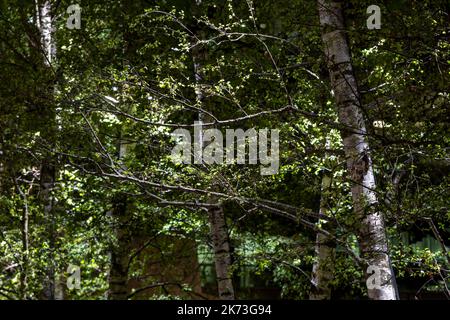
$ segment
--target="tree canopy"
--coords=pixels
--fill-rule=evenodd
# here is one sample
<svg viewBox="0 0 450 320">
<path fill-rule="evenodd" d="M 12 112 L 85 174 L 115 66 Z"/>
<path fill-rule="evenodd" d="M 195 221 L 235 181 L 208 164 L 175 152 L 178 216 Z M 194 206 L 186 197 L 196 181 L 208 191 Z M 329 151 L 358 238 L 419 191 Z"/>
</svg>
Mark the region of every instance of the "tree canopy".
<svg viewBox="0 0 450 320">
<path fill-rule="evenodd" d="M 0 299 L 388 299 L 449 299 L 450 239 L 450 131 L 450 37 L 448 1 L 378 1 L 154 0 L 114 1 L 84 0 L 1 0 L 0 5 L 0 211 Z M 369 28 L 369 19 L 379 19 L 379 28 Z M 376 4 L 380 16 L 366 9 Z M 183 150 L 184 162 L 173 156 Z"/>
</svg>

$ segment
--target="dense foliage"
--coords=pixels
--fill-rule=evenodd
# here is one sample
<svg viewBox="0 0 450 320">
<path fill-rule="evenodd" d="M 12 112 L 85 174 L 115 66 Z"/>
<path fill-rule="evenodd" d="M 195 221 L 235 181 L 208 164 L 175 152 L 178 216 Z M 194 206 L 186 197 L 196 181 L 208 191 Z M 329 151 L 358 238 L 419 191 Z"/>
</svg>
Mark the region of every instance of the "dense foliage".
<svg viewBox="0 0 450 320">
<path fill-rule="evenodd" d="M 308 299 L 313 286 L 312 278 L 317 230 L 323 229 L 333 233 L 336 250 L 331 298 L 366 299 L 365 266 L 361 264 L 350 189 L 351 177 L 347 174 L 338 118 L 324 54 L 316 1 L 293 1 L 239 0 L 211 1 L 154 0 L 116 1 L 81 0 L 81 29 L 67 28 L 68 10 L 73 1 L 51 1 L 53 60 L 48 65 L 37 22 L 35 1 L 5 0 L 0 2 L 0 237 L 0 299 L 48 299 L 48 283 L 56 293 L 49 296 L 70 299 L 107 299 L 114 256 L 126 259 L 127 296 L 131 299 L 213 299 L 218 297 L 208 207 L 218 204 L 223 208 L 231 246 L 232 274 L 236 298 L 275 298 Z M 344 10 L 354 72 L 358 82 L 376 180 L 377 207 L 385 219 L 391 259 L 402 299 L 450 298 L 449 281 L 450 256 L 445 245 L 450 243 L 450 134 L 450 80 L 449 7 L 447 1 L 345 1 Z M 181 164 L 172 162 L 171 151 L 176 142 L 170 134 L 179 127 L 192 132 L 200 115 L 209 128 L 227 129 L 279 129 L 279 171 L 273 175 L 260 175 L 260 164 Z M 381 29 L 368 30 L 366 8 L 374 3 L 381 8 Z M 44 168 L 53 168 L 55 178 L 50 197 L 44 197 Z M 81 273 L 79 289 L 65 286 L 74 277 L 68 266 L 79 266 Z M 324 206 L 329 222 L 317 221 Z M 331 178 L 330 188 L 323 189 L 323 176 Z"/>
</svg>

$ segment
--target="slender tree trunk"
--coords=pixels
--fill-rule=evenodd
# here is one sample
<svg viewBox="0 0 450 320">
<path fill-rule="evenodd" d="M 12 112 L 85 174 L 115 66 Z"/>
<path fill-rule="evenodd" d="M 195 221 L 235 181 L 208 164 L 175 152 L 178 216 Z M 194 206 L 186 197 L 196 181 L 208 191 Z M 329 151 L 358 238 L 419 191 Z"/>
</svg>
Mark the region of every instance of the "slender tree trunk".
<svg viewBox="0 0 450 320">
<path fill-rule="evenodd" d="M 20 299 L 24 300 L 27 296 L 28 286 L 28 276 L 29 254 L 29 217 L 28 196 L 29 192 L 24 192 L 21 188 L 16 178 L 14 176 L 14 183 L 18 193 L 22 199 L 23 203 L 21 224 L 22 224 L 21 232 L 22 236 L 22 253 L 20 273 L 20 280 L 19 293 Z"/>
<path fill-rule="evenodd" d="M 218 295 L 221 300 L 235 300 L 234 289 L 232 279 L 232 264 L 229 238 L 224 211 L 222 205 L 208 208 L 208 214 L 210 226 L 210 232 L 214 254 L 215 266 L 218 288 Z M 205 98 L 202 86 L 205 77 L 203 65 L 206 62 L 207 54 L 206 50 L 200 43 L 193 47 L 192 55 L 194 64 L 194 69 L 196 85 L 196 100 L 200 107 L 205 108 Z M 212 120 L 207 118 L 201 111 L 199 114 L 199 121 L 207 121 Z M 201 148 L 203 148 L 203 139 L 201 129 L 199 139 Z M 210 198 L 209 202 L 214 203 L 215 199 Z M 217 186 L 213 185 L 213 189 Z"/>
<path fill-rule="evenodd" d="M 109 289 L 107 294 L 109 300 L 127 300 L 129 293 L 129 269 L 132 234 L 130 222 L 131 202 L 127 195 L 117 193 L 113 201 L 113 208 L 109 213 L 112 219 L 112 230 L 115 238 L 110 250 L 110 267 L 108 280 L 109 284 Z M 122 12 L 119 21 L 123 33 L 122 36 L 123 45 L 121 53 L 122 55 L 122 71 L 125 72 L 127 68 L 128 55 L 132 53 L 132 40 L 126 17 L 133 14 L 130 1 L 120 0 L 120 7 Z M 127 152 L 127 145 L 124 136 L 125 128 L 120 128 L 117 139 L 117 147 L 116 156 L 119 162 L 123 160 Z M 124 106 L 122 96 L 125 95 L 124 90 L 126 85 L 121 82 L 118 86 L 118 96 L 117 100 Z"/>
<path fill-rule="evenodd" d="M 22 219 L 22 249 L 23 253 L 22 264 L 22 270 L 20 279 L 21 289 L 21 299 L 26 299 L 28 288 L 28 265 L 29 243 L 29 229 L 28 231 L 29 223 L 29 215 L 28 206 L 26 202 L 25 202 L 23 210 Z"/>
<path fill-rule="evenodd" d="M 56 162 L 50 150 L 43 160 L 41 165 L 40 176 L 40 199 L 43 205 L 47 231 L 49 242 L 49 255 L 46 284 L 44 286 L 44 295 L 46 299 L 55 300 L 55 274 L 56 270 L 55 259 L 55 247 L 56 237 L 54 207 L 54 198 L 52 194 L 55 187 L 56 173 Z M 48 72 L 52 73 L 52 65 L 55 55 L 55 47 L 53 39 L 52 9 L 50 0 L 46 0 L 42 1 L 36 0 L 36 23 L 40 33 L 40 49 L 43 56 L 43 62 Z M 48 103 L 42 108 L 43 112 L 42 116 L 44 120 L 43 123 L 47 123 L 48 126 L 44 129 L 41 135 L 46 142 L 52 146 L 56 135 L 56 116 L 54 108 L 52 104 L 54 86 L 52 85 L 42 89 L 49 96 Z"/>
<path fill-rule="evenodd" d="M 127 197 L 118 195 L 114 201 L 113 208 L 110 212 L 110 215 L 113 221 L 113 231 L 115 236 L 114 243 L 111 247 L 110 256 L 110 268 L 108 280 L 109 284 L 108 299 L 111 300 L 126 300 L 129 293 L 128 290 L 128 274 L 129 252 L 130 247 L 129 234 L 127 228 L 129 219 L 128 214 L 129 210 Z"/>
<path fill-rule="evenodd" d="M 52 196 L 52 192 L 55 184 L 55 169 L 54 165 L 49 158 L 46 158 L 41 166 L 40 177 L 40 198 L 44 206 L 44 213 L 46 225 L 46 230 L 49 241 L 49 252 L 46 283 L 44 287 L 44 295 L 47 300 L 55 300 L 55 265 L 54 261 L 55 255 L 55 225 L 53 213 L 54 200 Z"/>
<path fill-rule="evenodd" d="M 310 295 L 310 300 L 331 300 L 331 281 L 334 275 L 335 259 L 335 250 L 336 244 L 333 239 L 328 236 L 318 232 L 316 236 L 315 254 L 316 254 L 315 261 L 313 265 L 312 280 L 315 285 Z M 331 177 L 325 172 L 322 179 L 320 209 L 320 214 L 327 215 L 328 210 L 328 194 L 331 183 Z M 321 229 L 326 229 L 326 225 L 327 221 L 319 218 L 318 225 Z M 327 230 L 331 234 L 335 233 L 331 230 Z"/>
<path fill-rule="evenodd" d="M 208 210 L 210 224 L 211 236 L 214 254 L 215 266 L 218 288 L 218 293 L 221 300 L 235 300 L 232 278 L 231 267 L 232 263 L 231 258 L 228 231 L 222 205 L 217 207 L 213 207 Z"/>
<path fill-rule="evenodd" d="M 129 292 L 128 285 L 128 271 L 129 267 L 131 244 L 131 234 L 129 222 L 130 218 L 130 203 L 128 197 L 122 194 L 117 194 L 113 200 L 113 207 L 109 214 L 112 219 L 112 231 L 115 238 L 110 250 L 110 268 L 108 280 L 109 284 L 108 299 L 111 300 L 127 300 Z M 118 141 L 117 151 L 119 162 L 126 155 L 126 146 L 121 132 Z"/>
<path fill-rule="evenodd" d="M 368 265 L 381 273 L 381 281 L 376 281 L 377 285 L 373 286 L 367 281 L 369 298 L 377 300 L 393 300 L 397 299 L 395 276 L 392 269 L 389 256 L 383 216 L 377 209 L 377 198 L 374 190 L 376 186 L 363 114 L 360 108 L 360 99 L 356 80 L 353 72 L 349 47 L 344 28 L 344 18 L 341 6 L 342 2 L 326 0 L 318 0 L 318 5 L 324 50 L 330 75 L 331 83 L 335 96 L 339 120 L 345 129 L 341 131 L 347 163 L 347 169 L 352 181 L 352 186 L 351 190 L 355 215 L 358 221 L 359 244 L 362 255 Z M 365 272 L 366 278 L 372 275 Z"/>
</svg>

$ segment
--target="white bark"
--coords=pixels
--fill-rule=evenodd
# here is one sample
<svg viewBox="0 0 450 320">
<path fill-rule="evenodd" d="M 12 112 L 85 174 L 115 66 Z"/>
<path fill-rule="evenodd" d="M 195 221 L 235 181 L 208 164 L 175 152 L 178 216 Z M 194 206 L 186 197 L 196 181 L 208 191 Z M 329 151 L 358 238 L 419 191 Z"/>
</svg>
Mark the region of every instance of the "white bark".
<svg viewBox="0 0 450 320">
<path fill-rule="evenodd" d="M 44 214 L 46 218 L 46 226 L 49 239 L 49 248 L 50 252 L 49 259 L 49 265 L 47 271 L 47 280 L 44 289 L 44 295 L 46 299 L 55 300 L 55 295 L 56 275 L 54 254 L 56 237 L 54 213 L 54 198 L 52 194 L 55 186 L 56 172 L 55 162 L 51 155 L 47 155 L 42 162 L 40 172 L 40 198 L 44 208 Z M 47 0 L 42 1 L 36 0 L 36 24 L 40 32 L 40 44 L 39 49 L 43 57 L 43 62 L 46 67 L 50 69 L 55 56 L 55 48 L 53 38 L 52 10 L 51 1 Z M 49 124 L 49 128 L 44 128 L 42 135 L 45 138 L 52 144 L 55 137 L 54 131 L 52 127 L 56 120 L 53 105 L 49 104 L 43 108 L 44 112 L 42 116 L 45 117 Z"/>
<path fill-rule="evenodd" d="M 231 274 L 231 260 L 229 238 L 223 209 L 221 206 L 211 208 L 208 210 L 210 225 L 212 242 L 214 253 L 215 266 L 218 288 L 219 298 L 222 300 L 235 300 L 234 289 Z"/>
<path fill-rule="evenodd" d="M 341 124 L 347 128 L 341 131 L 347 163 L 348 173 L 352 181 L 352 186 L 351 190 L 355 215 L 358 221 L 359 242 L 362 255 L 369 265 L 384 271 L 382 274 L 381 285 L 374 288 L 368 285 L 368 295 L 370 299 L 383 300 L 392 300 L 397 299 L 395 279 L 390 262 L 383 216 L 377 209 L 377 199 L 375 191 L 375 182 L 365 124 L 360 106 L 360 99 L 356 80 L 353 73 L 349 47 L 344 28 L 344 20 L 341 3 L 327 0 L 318 0 L 318 5 L 324 50 L 330 75 L 331 83 L 335 96 L 339 120 Z M 365 273 L 366 277 L 371 275 Z"/>
<path fill-rule="evenodd" d="M 36 0 L 36 23 L 38 28 L 40 32 L 41 40 L 41 47 L 42 53 L 44 57 L 44 62 L 46 66 L 50 67 L 53 60 L 55 56 L 55 47 L 53 39 L 53 28 L 51 12 L 51 1 L 47 0 L 43 1 Z"/>
</svg>

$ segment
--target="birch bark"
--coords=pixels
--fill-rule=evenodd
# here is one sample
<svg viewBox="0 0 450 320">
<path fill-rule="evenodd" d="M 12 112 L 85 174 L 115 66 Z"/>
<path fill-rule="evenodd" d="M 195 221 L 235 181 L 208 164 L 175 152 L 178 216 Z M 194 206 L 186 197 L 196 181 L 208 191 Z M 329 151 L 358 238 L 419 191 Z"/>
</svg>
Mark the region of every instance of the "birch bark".
<svg viewBox="0 0 450 320">
<path fill-rule="evenodd" d="M 54 198 L 52 194 L 55 188 L 56 172 L 56 161 L 49 151 L 42 162 L 40 170 L 40 191 L 39 193 L 40 199 L 43 204 L 44 214 L 47 226 L 46 225 L 49 241 L 49 265 L 46 272 L 47 276 L 46 282 L 44 286 L 44 295 L 47 300 L 55 300 L 56 271 L 55 260 L 55 248 L 56 236 L 54 210 Z M 36 24 L 40 33 L 40 44 L 39 48 L 43 57 L 43 62 L 48 72 L 52 72 L 52 63 L 55 57 L 56 51 L 53 38 L 52 10 L 51 1 L 47 0 L 36 0 Z M 47 100 L 51 102 L 42 108 L 43 112 L 42 116 L 48 124 L 48 127 L 44 128 L 41 136 L 46 140 L 49 145 L 53 145 L 56 135 L 55 131 L 56 127 L 55 123 L 56 119 L 55 109 L 52 104 L 54 87 L 52 86 L 42 89 L 51 97 Z"/>
<path fill-rule="evenodd" d="M 359 244 L 362 256 L 370 266 L 381 271 L 381 284 L 373 286 L 367 281 L 369 299 L 380 300 L 397 300 L 397 290 L 395 280 L 388 253 L 388 247 L 383 216 L 377 209 L 377 197 L 374 190 L 376 186 L 363 114 L 360 107 L 360 99 L 356 79 L 353 73 L 349 46 L 344 27 L 344 17 L 341 2 L 326 0 L 318 0 L 318 6 L 324 51 L 329 71 L 332 88 L 334 92 L 339 121 L 346 129 L 341 131 L 346 158 L 348 174 L 352 182 L 351 192 L 359 237 Z M 372 276 L 365 271 L 366 277 Z"/>
</svg>

